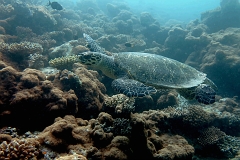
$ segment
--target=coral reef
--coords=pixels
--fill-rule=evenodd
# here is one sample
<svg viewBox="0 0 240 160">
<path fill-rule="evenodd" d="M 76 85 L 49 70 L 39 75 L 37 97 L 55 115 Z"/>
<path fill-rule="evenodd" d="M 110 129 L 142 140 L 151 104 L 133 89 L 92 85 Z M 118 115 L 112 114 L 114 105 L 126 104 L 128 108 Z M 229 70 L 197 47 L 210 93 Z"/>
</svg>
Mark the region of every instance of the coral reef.
<svg viewBox="0 0 240 160">
<path fill-rule="evenodd" d="M 204 130 L 198 139 L 200 144 L 204 146 L 207 145 L 211 145 L 215 144 L 222 139 L 225 138 L 226 134 L 224 132 L 220 131 L 221 130 L 217 128 L 212 126 L 213 127 L 210 127 Z"/>
<path fill-rule="evenodd" d="M 78 62 L 78 56 L 76 55 L 74 56 L 70 56 L 55 58 L 50 60 L 49 63 L 50 66 L 58 69 L 71 69 L 73 64 L 77 62 Z"/>
<path fill-rule="evenodd" d="M 56 160 L 76 160 L 74 159 L 81 160 L 87 160 L 86 157 L 82 156 L 84 155 L 76 154 L 76 153 L 72 155 L 67 155 L 56 158 Z"/>
<path fill-rule="evenodd" d="M 80 45 L 78 41 L 76 40 L 72 40 L 54 48 L 49 54 L 49 58 L 51 59 L 60 57 L 65 56 L 72 56 L 79 53 L 84 52 L 89 50 L 85 47 Z"/>
<path fill-rule="evenodd" d="M 157 107 L 158 109 L 162 109 L 167 107 L 169 106 L 173 106 L 178 105 L 178 101 L 177 97 L 178 93 L 174 92 L 172 92 L 170 91 L 169 93 L 161 95 L 157 101 Z"/>
<path fill-rule="evenodd" d="M 1 89 L 6 94 L 1 95 L 1 116 L 0 114 L 1 122 L 1 126 L 8 125 L 16 125 L 24 130 L 25 129 L 38 128 L 45 127 L 46 123 L 51 123 L 51 119 L 54 120 L 55 116 L 59 116 L 68 112 L 70 114 L 75 114 L 77 111 L 77 98 L 73 90 L 71 90 L 64 92 L 57 88 L 53 86 L 53 82 L 46 80 L 46 76 L 41 72 L 37 70 L 31 69 L 27 69 L 22 72 L 18 72 L 10 67 L 5 67 L 0 70 L 0 74 L 2 75 L 1 85 L 0 83 Z M 29 119 L 33 122 L 27 126 L 25 124 L 29 122 Z M 68 111 L 63 113 L 63 110 Z"/>
<path fill-rule="evenodd" d="M 190 145 L 188 143 L 184 138 L 178 135 L 172 136 L 166 135 L 162 135 L 161 137 L 160 135 L 162 142 L 162 144 L 161 144 L 164 148 L 157 151 L 157 152 L 154 156 L 154 158 L 159 159 L 191 159 L 192 156 L 194 152 L 194 148 Z"/>
<path fill-rule="evenodd" d="M 135 109 L 134 104 L 135 101 L 134 98 L 130 98 L 122 94 L 116 94 L 118 95 L 114 95 L 111 97 L 106 97 L 106 99 L 104 101 L 103 107 L 103 111 L 104 111 L 110 114 L 114 117 L 124 117 L 129 118 L 131 113 L 134 112 Z"/>
<path fill-rule="evenodd" d="M 79 108 L 79 110 L 78 115 L 84 118 L 95 117 L 97 116 L 102 108 L 102 106 L 104 102 L 106 89 L 104 85 L 100 82 L 98 78 L 100 78 L 98 72 L 94 71 L 88 70 L 81 65 L 79 64 L 74 64 L 73 70 L 75 74 L 79 77 L 82 84 L 79 91 L 77 93 L 76 91 L 77 98 L 78 96 L 78 101 L 80 104 L 78 108 Z"/>
<path fill-rule="evenodd" d="M 229 27 L 239 27 L 240 25 L 239 21 L 239 17 L 238 17 L 240 5 L 239 1 L 235 0 L 229 1 L 231 0 L 222 0 L 220 6 L 221 4 L 221 8 L 218 8 L 214 10 L 209 11 L 202 13 L 201 17 L 202 23 L 206 24 L 208 26 L 209 30 L 210 33 L 219 31 L 219 30 L 228 28 Z M 223 25 L 221 25 L 222 23 Z M 224 21 L 224 24 L 223 23 Z"/>
<path fill-rule="evenodd" d="M 240 151 L 240 128 L 239 89 L 240 55 L 239 50 L 240 32 L 239 13 L 240 3 L 236 0 L 222 0 L 219 8 L 202 13 L 201 20 L 194 20 L 186 24 L 176 20 L 169 20 L 164 24 L 162 18 L 151 12 L 136 12 L 130 8 L 127 3 L 107 0 L 82 0 L 75 3 L 59 0 L 64 9 L 59 11 L 46 6 L 45 2 L 34 0 L 0 0 L 0 122 L 0 159 L 55 159 L 130 160 L 141 159 L 164 160 L 201 159 L 239 159 Z M 78 63 L 76 54 L 93 49 L 108 55 L 115 52 L 144 52 L 162 55 L 188 64 L 199 70 L 204 72 L 217 84 L 219 91 L 214 104 L 204 106 L 185 99 L 172 90 L 160 91 L 156 95 L 133 99 L 120 94 L 116 94 L 111 88 L 111 80 L 104 76 L 101 72 L 93 71 Z"/>
<path fill-rule="evenodd" d="M 114 127 L 113 132 L 117 135 L 113 138 L 113 134 L 102 125 L 113 125 L 114 123 L 112 117 L 108 114 L 102 112 L 97 119 L 92 119 L 88 121 L 79 118 L 75 118 L 72 116 L 66 116 L 63 118 L 56 118 L 54 124 L 46 128 L 43 132 L 39 134 L 38 139 L 41 145 L 46 145 L 49 147 L 59 151 L 67 150 L 73 153 L 84 156 L 88 159 L 92 158 L 101 159 L 132 159 L 141 158 L 148 156 L 154 159 L 190 159 L 194 152 L 194 148 L 190 145 L 187 142 L 182 136 L 177 135 L 173 136 L 165 134 L 159 136 L 147 129 L 151 122 L 147 122 L 144 118 L 137 114 L 133 115 L 129 121 L 129 125 L 126 125 L 125 120 L 117 120 L 121 127 L 119 128 Z M 121 133 L 126 135 L 124 136 L 120 136 Z M 137 141 L 143 143 L 134 143 Z M 128 126 L 132 128 L 127 128 Z"/>
<path fill-rule="evenodd" d="M 17 54 L 23 56 L 28 56 L 30 54 L 37 53 L 41 54 L 43 50 L 42 46 L 41 45 L 37 43 L 26 42 L 22 42 L 20 43 L 11 43 L 13 44 L 1 43 L 0 46 L 1 46 L 0 51 L 4 53 L 9 54 L 15 55 Z"/>
<path fill-rule="evenodd" d="M 47 63 L 47 58 L 44 56 L 40 54 L 36 53 L 32 54 L 30 54 L 28 58 L 29 58 L 28 62 L 29 64 L 29 68 L 39 69 L 44 68 L 44 67 Z"/>
<path fill-rule="evenodd" d="M 37 158 L 39 154 L 39 142 L 34 139 L 21 139 L 23 140 L 16 139 L 12 139 L 10 142 L 4 141 L 0 144 L 0 159 L 17 159 L 21 160 L 30 159 L 37 159 Z"/>
</svg>

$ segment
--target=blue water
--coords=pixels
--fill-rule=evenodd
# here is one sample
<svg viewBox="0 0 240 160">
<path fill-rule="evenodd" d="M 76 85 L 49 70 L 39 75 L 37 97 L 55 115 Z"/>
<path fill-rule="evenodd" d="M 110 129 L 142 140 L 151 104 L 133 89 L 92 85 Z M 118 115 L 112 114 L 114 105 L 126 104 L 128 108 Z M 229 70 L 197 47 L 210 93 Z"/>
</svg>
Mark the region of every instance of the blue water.
<svg viewBox="0 0 240 160">
<path fill-rule="evenodd" d="M 122 1 L 116 0 L 96 0 L 97 3 L 101 10 L 106 11 L 106 4 L 108 3 L 117 4 L 115 5 L 126 4 L 130 9 L 130 11 L 137 15 L 138 15 L 142 12 L 148 12 L 163 25 L 169 20 L 172 20 L 180 22 L 187 24 L 190 20 L 200 19 L 202 13 L 209 10 L 212 10 L 220 6 L 220 0 L 120 0 Z M 58 2 L 64 7 L 67 8 L 72 9 L 70 5 L 74 5 L 77 3 L 83 1 L 81 0 L 67 0 L 69 1 L 61 0 L 55 0 Z"/>
<path fill-rule="evenodd" d="M 166 22 L 167 19 L 173 19 L 187 23 L 191 20 L 197 19 L 201 19 L 200 18 L 201 13 L 206 11 L 209 10 L 215 9 L 215 8 L 219 7 L 220 0 L 150 0 L 146 1 L 144 0 L 125 0 L 130 7 L 134 12 L 136 12 L 140 13 L 144 11 L 151 13 L 154 17 L 160 19 L 160 23 L 162 19 L 162 22 Z"/>
<path fill-rule="evenodd" d="M 185 23 L 187 23 L 192 20 L 199 19 L 200 19 L 201 13 L 206 11 L 216 9 L 214 8 L 220 7 L 220 0 L 124 0 L 120 1 L 114 0 L 96 0 L 96 1 L 101 8 L 103 10 L 107 9 L 105 8 L 107 3 L 120 4 L 125 4 L 129 7 L 131 12 L 138 15 L 142 12 L 148 12 L 163 25 L 169 20 L 171 19 L 177 21 Z M 64 7 L 64 3 L 69 3 L 71 1 L 75 3 L 80 1 L 82 0 L 70 0 L 66 2 L 67 1 L 58 0 L 58 2 L 62 2 L 61 3 Z"/>
</svg>

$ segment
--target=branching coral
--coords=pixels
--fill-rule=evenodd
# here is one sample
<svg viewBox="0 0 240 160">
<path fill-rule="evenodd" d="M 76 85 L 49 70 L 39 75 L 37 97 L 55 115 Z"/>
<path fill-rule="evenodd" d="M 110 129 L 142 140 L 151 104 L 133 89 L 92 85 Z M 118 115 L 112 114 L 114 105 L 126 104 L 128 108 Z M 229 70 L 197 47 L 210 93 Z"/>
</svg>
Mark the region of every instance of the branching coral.
<svg viewBox="0 0 240 160">
<path fill-rule="evenodd" d="M 116 94 L 118 95 L 114 95 L 111 97 L 106 97 L 104 102 L 103 109 L 104 111 L 109 113 L 113 116 L 120 117 L 129 117 L 132 111 L 133 113 L 135 108 L 134 105 L 135 101 L 134 98 L 130 98 L 122 94 Z"/>
<path fill-rule="evenodd" d="M 15 43 L 9 44 L 1 42 L 0 45 L 0 51 L 4 53 L 15 54 L 21 54 L 22 56 L 26 55 L 27 56 L 30 54 L 37 53 L 41 54 L 43 51 L 43 49 L 41 45 L 37 43 L 27 42 Z"/>
<path fill-rule="evenodd" d="M 38 155 L 39 155 L 39 142 L 34 139 L 20 139 L 22 140 L 16 139 L 12 139 L 9 143 L 5 141 L 3 141 L 0 145 L 0 159 L 17 159 L 21 160 L 32 159 L 36 160 Z"/>
<path fill-rule="evenodd" d="M 17 36 L 20 41 L 30 41 L 35 43 L 39 43 L 43 48 L 43 52 L 47 52 L 51 47 L 55 46 L 56 42 L 57 41 L 53 39 L 48 32 L 41 35 L 37 35 L 37 34 L 33 32 L 31 28 L 18 26 L 16 28 Z"/>
<path fill-rule="evenodd" d="M 28 58 L 29 58 L 28 63 L 29 63 L 29 67 L 32 68 L 38 69 L 43 68 L 45 63 L 47 62 L 47 58 L 44 56 L 40 54 L 36 53 L 32 54 L 30 54 Z"/>
<path fill-rule="evenodd" d="M 55 58 L 49 61 L 50 66 L 55 68 L 62 69 L 67 69 L 72 68 L 72 65 L 77 62 L 78 62 L 78 56 L 76 55 L 74 56 L 70 56 Z"/>
</svg>

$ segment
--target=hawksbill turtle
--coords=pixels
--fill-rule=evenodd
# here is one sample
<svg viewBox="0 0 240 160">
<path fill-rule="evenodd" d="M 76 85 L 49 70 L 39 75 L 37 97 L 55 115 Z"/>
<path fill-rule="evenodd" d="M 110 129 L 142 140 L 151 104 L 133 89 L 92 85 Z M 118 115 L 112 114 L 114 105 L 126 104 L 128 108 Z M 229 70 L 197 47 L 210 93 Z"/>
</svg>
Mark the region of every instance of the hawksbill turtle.
<svg viewBox="0 0 240 160">
<path fill-rule="evenodd" d="M 85 65 L 89 65 L 94 68 L 101 70 L 105 75 L 113 79 L 112 86 L 115 90 L 130 97 L 141 97 L 152 94 L 156 93 L 157 89 L 170 89 L 168 88 L 176 89 L 179 93 L 185 97 L 189 98 L 194 98 L 198 100 L 198 102 L 205 104 L 211 104 L 215 102 L 215 97 L 216 91 L 212 88 L 217 88 L 213 82 L 205 76 L 207 75 L 201 72 L 190 66 L 175 60 L 162 56 L 154 54 L 138 52 L 127 52 L 113 53 L 110 55 L 105 54 L 104 50 L 89 36 L 86 34 L 84 34 L 86 41 L 90 44 L 92 51 L 80 53 L 78 56 L 80 63 Z"/>
</svg>

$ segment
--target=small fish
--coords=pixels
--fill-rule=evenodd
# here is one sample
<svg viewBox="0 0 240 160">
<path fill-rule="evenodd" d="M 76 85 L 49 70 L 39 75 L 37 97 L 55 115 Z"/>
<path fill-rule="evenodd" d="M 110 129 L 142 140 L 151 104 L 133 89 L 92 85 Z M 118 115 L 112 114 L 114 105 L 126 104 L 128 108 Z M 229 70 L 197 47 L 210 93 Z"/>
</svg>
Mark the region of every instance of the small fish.
<svg viewBox="0 0 240 160">
<path fill-rule="evenodd" d="M 125 44 L 126 47 L 133 47 L 135 46 L 131 43 L 127 42 Z"/>
<path fill-rule="evenodd" d="M 53 8 L 51 9 L 61 10 L 64 8 L 57 2 L 50 2 L 50 0 L 49 0 L 49 4 L 46 6 L 51 6 Z"/>
</svg>

